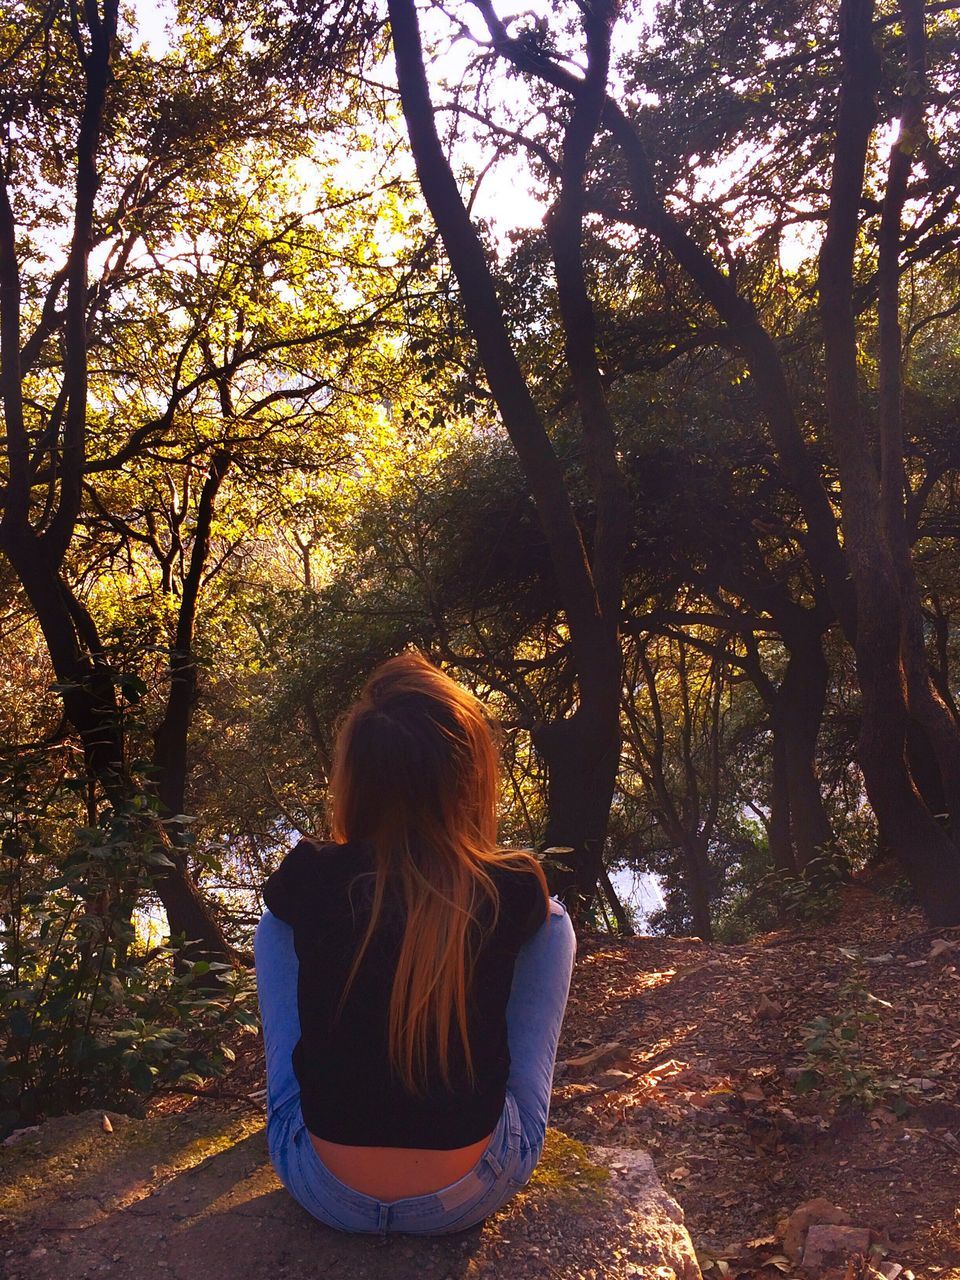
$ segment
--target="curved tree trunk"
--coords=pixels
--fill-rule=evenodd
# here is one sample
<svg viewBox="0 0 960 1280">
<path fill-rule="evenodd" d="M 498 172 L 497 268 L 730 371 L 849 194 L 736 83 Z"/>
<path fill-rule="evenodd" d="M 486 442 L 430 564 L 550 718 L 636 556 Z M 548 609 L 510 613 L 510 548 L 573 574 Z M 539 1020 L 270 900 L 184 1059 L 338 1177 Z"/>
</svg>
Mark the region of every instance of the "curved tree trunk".
<svg viewBox="0 0 960 1280">
<path fill-rule="evenodd" d="M 863 704 L 859 751 L 867 792 L 884 834 L 916 890 L 925 913 L 934 925 L 948 925 L 960 922 L 960 857 L 956 846 L 933 817 L 911 780 L 906 759 L 908 717 L 901 681 L 899 619 L 883 611 L 888 602 L 887 592 L 878 593 L 880 613 L 870 616 L 871 598 L 860 592 L 864 639 L 858 646 L 858 668 Z"/>
<path fill-rule="evenodd" d="M 924 132 L 924 101 L 926 89 L 926 48 L 924 0 L 900 0 L 908 74 L 902 93 L 899 136 L 891 149 L 878 238 L 877 307 L 879 343 L 880 506 L 883 532 L 893 560 L 899 595 L 902 661 L 909 714 L 923 732 L 936 759 L 940 777 L 940 798 L 934 813 L 946 812 L 955 841 L 960 833 L 960 732 L 954 715 L 937 688 L 927 656 L 920 591 L 911 556 L 905 505 L 910 490 L 904 461 L 902 382 L 902 335 L 899 317 L 900 297 L 901 224 L 913 158 Z M 923 759 L 922 748 L 917 751 L 917 734 L 913 732 L 914 756 Z M 925 797 L 933 789 L 920 785 Z"/>
<path fill-rule="evenodd" d="M 634 929 L 626 910 L 618 895 L 605 868 L 601 872 L 599 883 L 605 898 L 610 907 L 619 930 L 622 936 L 634 936 Z"/>
<path fill-rule="evenodd" d="M 603 854 L 610 809 L 618 772 L 620 741 L 619 733 L 606 735 L 606 741 L 578 719 L 580 711 L 568 719 L 540 725 L 533 731 L 534 743 L 546 768 L 548 819 L 543 843 L 545 852 L 566 870 L 553 877 L 555 888 L 576 913 L 592 900 L 603 871 Z"/>
<path fill-rule="evenodd" d="M 122 811 L 137 793 L 126 770 L 120 710 L 112 677 L 102 651 L 94 622 L 81 603 L 74 598 L 35 546 L 33 556 L 20 557 L 17 542 L 7 537 L 1 541 L 35 610 L 62 693 L 65 716 L 82 741 L 86 771 L 115 810 Z M 202 899 L 189 873 L 185 859 L 175 848 L 165 852 L 175 866 L 155 876 L 155 885 L 173 931 L 202 941 L 204 952 L 225 959 L 230 951 L 206 902 Z"/>
<path fill-rule="evenodd" d="M 567 849 L 571 904 L 575 908 L 595 894 L 619 759 L 622 656 L 618 637 L 624 559 L 630 532 L 629 502 L 597 357 L 593 309 L 585 281 L 582 248 L 586 164 L 603 113 L 615 4 L 601 0 L 580 11 L 588 47 L 588 66 L 563 136 L 559 165 L 560 190 L 548 231 L 555 268 L 567 366 L 579 413 L 583 453 L 594 499 L 592 554 L 588 555 L 560 460 L 519 363 L 486 251 L 472 222 L 436 127 L 414 0 L 388 0 L 400 97 L 420 185 L 459 285 L 462 302 L 494 400 L 521 465 L 551 556 L 559 597 L 570 636 L 571 662 L 577 678 L 579 705 L 573 716 L 538 728 L 533 739 L 547 767 L 549 816 L 546 846 Z"/>
<path fill-rule="evenodd" d="M 855 650 L 862 705 L 859 757 L 867 792 L 885 835 L 915 887 L 927 915 L 935 925 L 960 922 L 960 849 L 944 832 L 922 800 L 910 776 L 906 756 L 908 712 L 907 686 L 917 655 L 903 649 L 904 639 L 912 643 L 913 569 L 906 564 L 893 529 L 903 518 L 903 463 L 899 411 L 899 344 L 895 330 L 899 291 L 899 228 L 902 203 L 894 188 L 906 174 L 891 173 L 887 195 L 893 191 L 893 212 L 885 200 L 881 279 L 881 455 L 882 471 L 877 470 L 864 426 L 858 384 L 857 337 L 853 297 L 853 274 L 867 151 L 876 120 L 876 94 L 879 70 L 872 32 L 873 0 L 840 0 L 839 41 L 842 68 L 827 230 L 820 256 L 818 282 L 820 317 L 825 349 L 827 413 L 839 465 L 845 540 L 857 602 Z M 922 41 L 922 3 L 919 14 Z"/>
<path fill-rule="evenodd" d="M 170 847 L 165 851 L 175 866 L 157 877 L 157 889 L 166 912 L 171 935 L 183 937 L 187 944 L 187 954 L 194 958 L 230 958 L 233 954 L 215 915 L 190 876 L 186 850 L 188 832 L 185 824 L 169 821 L 186 812 L 189 731 L 197 694 L 197 671 L 194 650 L 194 631 L 199 593 L 208 551 L 216 496 L 231 463 L 231 455 L 225 450 L 216 450 L 198 501 L 197 519 L 189 565 L 182 588 L 176 630 L 170 652 L 170 686 L 165 714 L 154 735 L 154 762 L 158 772 L 157 794 L 170 836 Z"/>
</svg>

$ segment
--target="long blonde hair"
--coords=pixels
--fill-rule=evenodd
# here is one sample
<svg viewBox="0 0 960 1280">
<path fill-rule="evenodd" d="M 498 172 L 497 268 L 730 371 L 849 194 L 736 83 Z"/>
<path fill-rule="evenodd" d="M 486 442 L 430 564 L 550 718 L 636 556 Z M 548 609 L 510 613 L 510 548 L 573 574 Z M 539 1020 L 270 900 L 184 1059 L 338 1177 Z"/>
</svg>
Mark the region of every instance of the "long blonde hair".
<svg viewBox="0 0 960 1280">
<path fill-rule="evenodd" d="M 375 852 L 375 874 L 369 923 L 345 984 L 341 1008 L 378 924 L 388 893 L 403 907 L 405 923 L 389 1007 L 388 1044 L 391 1066 L 410 1093 L 422 1092 L 433 1063 L 445 1085 L 450 1085 L 450 1032 L 459 1033 L 468 1078 L 473 1079 L 473 1061 L 468 1036 L 467 1009 L 478 921 L 484 902 L 489 903 L 494 921 L 500 904 L 489 870 L 494 865 L 535 872 L 546 900 L 548 891 L 540 864 L 529 853 L 496 848 L 500 763 L 491 727 L 478 700 L 419 654 L 412 651 L 384 662 L 370 677 L 338 733 L 331 779 L 331 829 L 336 841 L 367 841 Z"/>
</svg>

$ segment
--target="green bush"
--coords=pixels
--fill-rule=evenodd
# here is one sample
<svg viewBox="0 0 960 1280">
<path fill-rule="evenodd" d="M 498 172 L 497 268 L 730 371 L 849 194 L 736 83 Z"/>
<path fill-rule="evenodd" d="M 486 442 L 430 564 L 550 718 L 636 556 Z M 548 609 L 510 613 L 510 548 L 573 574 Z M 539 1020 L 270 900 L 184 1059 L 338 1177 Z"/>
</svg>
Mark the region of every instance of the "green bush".
<svg viewBox="0 0 960 1280">
<path fill-rule="evenodd" d="M 840 906 L 839 890 L 849 877 L 849 866 L 843 855 L 827 852 L 810 861 L 800 873 L 792 874 L 781 871 L 770 871 L 729 899 L 718 912 L 715 932 L 719 942 L 739 942 L 787 923 L 821 922 L 832 918 Z"/>
<path fill-rule="evenodd" d="M 233 1055 L 228 1042 L 240 1028 L 257 1029 L 255 993 L 250 975 L 226 965 L 187 958 L 181 941 L 139 951 L 132 919 L 135 905 L 150 890 L 153 874 L 168 863 L 163 848 L 162 827 L 142 795 L 99 826 L 75 830 L 69 855 L 59 860 L 45 842 L 37 804 L 25 814 L 23 777 L 7 774 L 7 795 L 0 797 L 0 888 L 4 900 L 0 949 L 0 1134 L 48 1115 L 88 1106 L 107 1105 L 120 1109 L 141 1099 L 159 1085 L 193 1083 L 222 1072 Z"/>
<path fill-rule="evenodd" d="M 829 1103 L 868 1110 L 888 1098 L 897 1112 L 907 1109 L 906 1098 L 898 1082 L 881 1071 L 871 1054 L 869 1030 L 880 1022 L 880 1008 L 890 1006 L 869 992 L 856 953 L 844 952 L 855 964 L 839 991 L 838 1006 L 835 1012 L 818 1015 L 805 1026 L 804 1060 L 795 1084 L 799 1093 L 816 1092 Z"/>
</svg>

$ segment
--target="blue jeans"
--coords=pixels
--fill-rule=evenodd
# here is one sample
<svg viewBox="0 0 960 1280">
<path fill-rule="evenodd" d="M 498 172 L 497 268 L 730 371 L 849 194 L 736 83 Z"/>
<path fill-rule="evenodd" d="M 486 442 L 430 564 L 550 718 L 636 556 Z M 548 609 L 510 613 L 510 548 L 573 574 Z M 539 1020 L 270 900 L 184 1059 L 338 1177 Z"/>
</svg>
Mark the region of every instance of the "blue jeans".
<svg viewBox="0 0 960 1280">
<path fill-rule="evenodd" d="M 468 1229 L 492 1213 L 528 1181 L 540 1157 L 546 1129 L 559 1034 L 567 998 L 575 950 L 575 935 L 563 906 L 553 900 L 547 921 L 519 952 L 506 1014 L 511 1064 L 504 1109 L 486 1150 L 472 1169 L 455 1182 L 432 1193 L 385 1202 L 348 1187 L 325 1167 L 312 1143 L 302 1115 L 299 1085 L 292 1067 L 292 1052 L 301 1035 L 297 999 L 298 964 L 291 927 L 265 911 L 255 935 L 256 970 L 266 1058 L 268 1151 L 276 1173 L 289 1192 L 308 1212 L 330 1227 L 349 1232 L 378 1233 L 442 1234 Z"/>
</svg>

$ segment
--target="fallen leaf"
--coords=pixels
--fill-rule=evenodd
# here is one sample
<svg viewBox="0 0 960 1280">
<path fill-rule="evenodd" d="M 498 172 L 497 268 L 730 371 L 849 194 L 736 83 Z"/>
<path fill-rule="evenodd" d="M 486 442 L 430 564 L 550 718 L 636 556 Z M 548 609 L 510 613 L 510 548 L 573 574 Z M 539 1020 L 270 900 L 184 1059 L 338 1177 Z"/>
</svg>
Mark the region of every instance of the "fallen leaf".
<svg viewBox="0 0 960 1280">
<path fill-rule="evenodd" d="M 563 1064 L 569 1070 L 577 1072 L 585 1072 L 591 1069 L 609 1065 L 621 1058 L 626 1057 L 629 1052 L 626 1045 L 618 1041 L 613 1041 L 600 1046 L 587 1053 L 574 1058 L 567 1059 Z"/>
<path fill-rule="evenodd" d="M 766 994 L 762 994 L 758 1003 L 756 1013 L 757 1019 L 761 1021 L 773 1020 L 781 1016 L 783 1011 L 781 1005 L 769 998 Z"/>
<path fill-rule="evenodd" d="M 929 954 L 930 958 L 934 958 L 942 954 L 955 951 L 958 947 L 958 942 L 942 938 L 936 938 L 931 943 Z"/>
<path fill-rule="evenodd" d="M 646 1072 L 646 1077 L 661 1079 L 685 1073 L 690 1071 L 690 1064 L 671 1058 Z"/>
</svg>

